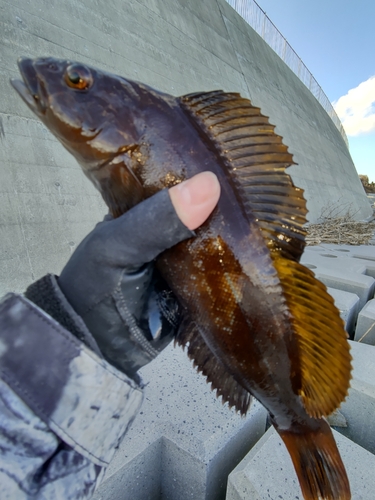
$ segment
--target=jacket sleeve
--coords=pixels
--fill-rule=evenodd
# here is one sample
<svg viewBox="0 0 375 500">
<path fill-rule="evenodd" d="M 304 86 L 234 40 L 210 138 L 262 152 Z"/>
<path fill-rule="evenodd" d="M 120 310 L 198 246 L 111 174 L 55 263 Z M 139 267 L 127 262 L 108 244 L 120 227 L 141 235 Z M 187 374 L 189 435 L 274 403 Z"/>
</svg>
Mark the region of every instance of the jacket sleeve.
<svg viewBox="0 0 375 500">
<path fill-rule="evenodd" d="M 38 307 L 21 295 L 9 294 L 0 303 L 0 490 L 2 499 L 53 499 L 60 500 L 86 499 L 91 497 L 104 471 L 141 404 L 143 395 L 141 386 L 116 369 L 90 349 Z"/>
</svg>

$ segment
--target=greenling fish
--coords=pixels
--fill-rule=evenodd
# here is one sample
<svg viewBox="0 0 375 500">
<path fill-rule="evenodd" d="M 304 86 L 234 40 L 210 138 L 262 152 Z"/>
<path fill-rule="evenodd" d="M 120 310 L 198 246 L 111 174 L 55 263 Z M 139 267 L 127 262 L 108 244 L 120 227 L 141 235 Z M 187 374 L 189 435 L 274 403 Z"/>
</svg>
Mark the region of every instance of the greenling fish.
<svg viewBox="0 0 375 500">
<path fill-rule="evenodd" d="M 82 64 L 50 58 L 21 59 L 18 64 L 24 81 L 14 80 L 12 84 L 29 107 L 75 157 L 86 175 L 100 191 L 115 218 L 159 190 L 171 186 L 204 170 L 210 170 L 218 176 L 221 186 L 221 197 L 213 214 L 196 232 L 196 237 L 181 243 L 161 255 L 157 260 L 158 268 L 180 301 L 184 314 L 177 340 L 224 401 L 243 414 L 249 409 L 251 394 L 267 408 L 272 422 L 290 453 L 305 499 L 346 500 L 351 498 L 348 479 L 329 426 L 324 418 L 336 409 L 347 395 L 351 369 L 351 358 L 342 320 L 323 284 L 316 280 L 312 272 L 299 263 L 305 244 L 306 208 L 302 190 L 296 187 L 284 170 L 293 163 L 292 157 L 266 116 L 239 94 L 216 91 L 175 97 L 157 91 L 141 83 L 106 73 Z"/>
</svg>

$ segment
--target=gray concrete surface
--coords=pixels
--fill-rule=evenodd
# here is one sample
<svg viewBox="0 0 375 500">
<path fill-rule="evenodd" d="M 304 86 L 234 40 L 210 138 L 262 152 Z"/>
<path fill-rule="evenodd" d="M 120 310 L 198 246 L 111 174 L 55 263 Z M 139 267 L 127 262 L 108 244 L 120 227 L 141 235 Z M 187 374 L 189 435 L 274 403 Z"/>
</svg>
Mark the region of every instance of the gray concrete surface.
<svg viewBox="0 0 375 500">
<path fill-rule="evenodd" d="M 347 421 L 347 426 L 338 428 L 336 430 L 375 455 L 375 421 L 374 417 L 375 413 L 375 346 L 371 346 L 354 341 L 350 342 L 351 346 L 351 353 L 353 357 L 353 368 L 351 386 L 348 397 L 340 407 L 340 411 Z"/>
<path fill-rule="evenodd" d="M 359 310 L 359 297 L 354 293 L 344 291 L 328 287 L 328 291 L 333 298 L 336 306 L 339 309 L 341 318 L 343 319 L 345 324 L 345 328 L 351 338 L 355 337 L 354 336 Z"/>
<path fill-rule="evenodd" d="M 328 287 L 335 288 L 354 293 L 359 296 L 359 307 L 362 308 L 373 295 L 375 286 L 375 281 L 372 277 L 349 271 L 344 268 L 340 270 L 330 268 L 318 267 L 312 271 L 314 271 L 316 277 Z"/>
<path fill-rule="evenodd" d="M 290 171 L 296 183 L 305 190 L 312 222 L 319 217 L 323 208 L 340 205 L 351 208 L 359 219 L 370 216 L 371 210 L 343 139 L 326 113 L 312 95 L 282 61 L 224 0 L 116 0 L 109 3 L 84 0 L 36 0 L 32 2 L 21 0 L 0 0 L 0 48 L 1 52 L 0 67 L 0 204 L 1 208 L 0 251 L 0 295 L 9 290 L 20 291 L 31 281 L 48 272 L 58 273 L 76 245 L 102 216 L 106 210 L 97 193 L 83 176 L 75 162 L 35 118 L 9 84 L 9 78 L 18 76 L 16 61 L 20 55 L 35 57 L 48 55 L 85 62 L 130 78 L 138 79 L 164 91 L 177 95 L 195 91 L 222 88 L 228 91 L 237 91 L 248 97 L 270 117 L 298 162 Z"/>
<path fill-rule="evenodd" d="M 369 245 L 353 246 L 347 245 L 323 244 L 306 248 L 300 262 L 312 270 L 318 279 L 322 281 L 328 288 L 336 303 L 346 324 L 346 328 L 351 337 L 359 340 L 360 331 L 362 336 L 367 329 L 371 327 L 371 303 L 367 302 L 374 297 L 375 283 L 375 245 Z M 356 326 L 359 313 L 361 318 L 360 327 Z M 372 343 L 372 334 L 368 334 L 368 343 Z"/>
<path fill-rule="evenodd" d="M 358 316 L 358 320 L 356 328 L 354 340 L 362 342 L 366 344 L 375 345 L 375 299 L 372 299 L 362 308 Z"/>
<path fill-rule="evenodd" d="M 145 389 L 145 400 L 140 413 L 127 434 L 108 469 L 103 483 L 95 495 L 94 500 L 186 500 L 219 500 L 225 498 L 226 483 L 228 475 L 235 465 L 243 458 L 265 431 L 266 425 L 266 411 L 258 402 L 254 402 L 246 418 L 243 418 L 218 400 L 202 376 L 197 373 L 181 348 L 169 346 L 155 361 L 142 369 L 141 374 L 147 385 Z"/>
<path fill-rule="evenodd" d="M 357 245 L 359 246 L 349 245 L 324 244 L 314 247 L 309 247 L 308 250 L 313 250 L 319 252 L 323 251 L 324 253 L 335 254 L 340 257 L 344 256 L 353 257 L 357 259 L 361 259 L 365 261 L 366 270 L 366 274 L 373 276 L 375 257 L 374 247 L 375 243 L 375 238 L 373 237 L 371 245 Z"/>
</svg>

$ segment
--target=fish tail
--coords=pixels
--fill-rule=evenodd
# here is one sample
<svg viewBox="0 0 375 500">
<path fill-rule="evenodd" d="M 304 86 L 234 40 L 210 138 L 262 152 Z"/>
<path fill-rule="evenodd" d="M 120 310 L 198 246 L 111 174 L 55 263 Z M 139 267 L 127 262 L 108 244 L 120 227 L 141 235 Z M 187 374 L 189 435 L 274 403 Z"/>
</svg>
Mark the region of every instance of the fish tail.
<svg viewBox="0 0 375 500">
<path fill-rule="evenodd" d="M 350 500 L 351 496 L 350 487 L 347 475 L 330 427 L 325 420 L 320 419 L 318 430 L 304 426 L 296 432 L 290 431 L 281 431 L 277 429 L 290 454 L 300 485 L 305 500 Z"/>
</svg>

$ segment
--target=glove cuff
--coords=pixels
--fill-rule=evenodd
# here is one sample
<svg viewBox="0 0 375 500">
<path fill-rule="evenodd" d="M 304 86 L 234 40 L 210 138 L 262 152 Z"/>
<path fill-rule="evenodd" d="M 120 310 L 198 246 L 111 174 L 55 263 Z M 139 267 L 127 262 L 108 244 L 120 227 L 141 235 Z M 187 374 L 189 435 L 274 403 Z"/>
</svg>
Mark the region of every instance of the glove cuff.
<svg viewBox="0 0 375 500">
<path fill-rule="evenodd" d="M 103 357 L 97 343 L 80 316 L 75 311 L 62 292 L 57 283 L 56 275 L 48 274 L 29 286 L 24 294 L 26 298 L 35 304 L 57 321 L 60 325 L 71 333 L 88 347 L 101 357 Z"/>
</svg>

